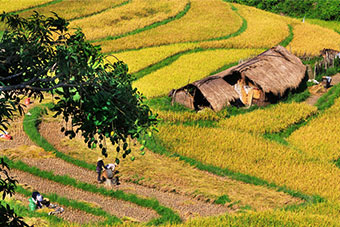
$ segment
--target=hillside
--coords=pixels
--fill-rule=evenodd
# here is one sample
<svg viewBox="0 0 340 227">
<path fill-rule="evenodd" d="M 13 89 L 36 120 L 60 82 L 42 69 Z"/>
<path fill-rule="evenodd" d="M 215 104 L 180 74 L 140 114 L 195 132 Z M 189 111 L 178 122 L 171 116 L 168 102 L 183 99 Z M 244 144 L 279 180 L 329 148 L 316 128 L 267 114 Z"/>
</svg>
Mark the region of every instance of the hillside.
<svg viewBox="0 0 340 227">
<path fill-rule="evenodd" d="M 237 109 L 228 107 L 217 113 L 210 110 L 195 112 L 178 105 L 172 105 L 167 95 L 171 89 L 175 89 L 223 70 L 279 44 L 299 57 L 317 57 L 322 49 L 327 48 L 340 50 L 340 26 L 339 22 L 314 19 L 302 20 L 268 12 L 260 9 L 223 0 L 64 0 L 44 1 L 30 0 L 20 4 L 9 4 L 4 0 L 0 0 L 1 9 L 27 17 L 35 11 L 50 15 L 52 11 L 69 20 L 71 28 L 81 27 L 90 43 L 102 46 L 102 52 L 111 55 L 108 60 L 114 62 L 117 58 L 127 63 L 130 71 L 136 78 L 133 86 L 146 96 L 147 102 L 159 116 L 158 133 L 147 139 L 144 151 L 139 150 L 142 142 L 137 140 L 128 141 L 133 147 L 130 156 L 119 165 L 121 185 L 111 188 L 96 184 L 95 162 L 101 153 L 100 149 L 89 149 L 79 135 L 73 141 L 63 136 L 59 129 L 70 124 L 52 117 L 53 113 L 42 114 L 45 106 L 35 101 L 27 110 L 30 114 L 15 119 L 8 131 L 15 138 L 10 141 L 0 139 L 0 156 L 6 156 L 14 174 L 21 184 L 14 198 L 8 201 L 12 207 L 30 223 L 39 226 L 131 226 L 156 225 L 183 226 L 340 226 L 340 147 L 339 130 L 340 86 L 334 83 L 314 106 L 302 101 L 309 95 L 308 91 L 290 96 L 288 100 L 262 108 Z M 34 188 L 65 209 L 63 214 L 54 216 L 26 210 L 28 199 Z M 109 158 L 103 159 L 105 163 L 114 162 L 116 146 L 109 146 Z M 54 102 L 53 97 L 49 97 L 43 104 Z M 0 25 L 0 30 L 5 30 L 4 25 Z"/>
</svg>

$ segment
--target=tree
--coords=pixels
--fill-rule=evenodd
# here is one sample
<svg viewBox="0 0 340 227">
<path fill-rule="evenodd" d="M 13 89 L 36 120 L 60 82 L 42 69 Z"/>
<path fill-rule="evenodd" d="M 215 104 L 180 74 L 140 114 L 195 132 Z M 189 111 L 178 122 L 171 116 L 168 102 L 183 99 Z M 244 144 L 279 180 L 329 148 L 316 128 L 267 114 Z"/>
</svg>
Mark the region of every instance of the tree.
<svg viewBox="0 0 340 227">
<path fill-rule="evenodd" d="M 142 134 L 152 130 L 157 121 L 155 116 L 147 105 L 143 104 L 143 96 L 132 85 L 133 77 L 129 74 L 127 65 L 121 61 L 110 63 L 100 51 L 100 47 L 94 46 L 86 40 L 82 31 L 78 29 L 72 34 L 68 33 L 68 22 L 56 15 L 47 18 L 36 13 L 27 19 L 18 16 L 2 13 L 0 21 L 5 21 L 8 28 L 4 33 L 0 43 L 0 128 L 6 129 L 16 110 L 23 113 L 23 107 L 20 103 L 20 97 L 25 96 L 44 99 L 44 91 L 57 95 L 57 102 L 52 109 L 56 112 L 55 116 L 62 115 L 65 121 L 71 121 L 72 125 L 70 129 L 61 128 L 65 135 L 74 138 L 76 133 L 80 132 L 88 146 L 93 148 L 98 145 L 102 150 L 103 155 L 107 155 L 106 140 L 118 145 L 117 152 L 123 151 L 123 158 L 130 153 L 126 138 L 137 138 Z"/>
<path fill-rule="evenodd" d="M 2 199 L 4 200 L 7 195 L 13 196 L 12 195 L 14 192 L 16 185 L 16 180 L 10 177 L 8 172 L 10 169 L 6 163 L 4 162 L 3 157 L 0 161 L 0 193 L 2 193 Z M 0 203 L 0 226 L 29 226 L 21 219 L 23 218 L 19 217 L 15 214 L 13 208 L 12 210 L 8 204 L 6 204 Z"/>
<path fill-rule="evenodd" d="M 82 32 L 79 28 L 72 34 L 68 32 L 68 22 L 56 14 L 52 17 L 46 17 L 36 13 L 27 19 L 14 15 L 4 13 L 0 15 L 1 21 L 6 23 L 7 28 L 0 40 L 0 130 L 6 130 L 16 112 L 23 113 L 23 106 L 20 102 L 23 97 L 33 97 L 42 101 L 46 92 L 55 95 L 57 102 L 52 109 L 55 113 L 55 117 L 61 115 L 66 122 L 70 120 L 72 127 L 60 130 L 72 139 L 79 132 L 88 146 L 93 148 L 98 145 L 101 149 L 103 155 L 107 156 L 106 141 L 118 145 L 116 150 L 124 159 L 131 151 L 127 142 L 128 138 L 138 138 L 145 133 L 150 134 L 157 122 L 156 116 L 152 113 L 149 107 L 143 103 L 143 96 L 132 86 L 133 78 L 128 72 L 128 66 L 123 62 L 118 60 L 111 64 L 100 51 L 100 47 L 93 45 L 86 40 Z M 4 187 L 9 186 L 8 182 L 2 181 Z M 12 214 L 9 209 L 7 214 Z M 118 157 L 115 162 L 119 162 Z"/>
</svg>

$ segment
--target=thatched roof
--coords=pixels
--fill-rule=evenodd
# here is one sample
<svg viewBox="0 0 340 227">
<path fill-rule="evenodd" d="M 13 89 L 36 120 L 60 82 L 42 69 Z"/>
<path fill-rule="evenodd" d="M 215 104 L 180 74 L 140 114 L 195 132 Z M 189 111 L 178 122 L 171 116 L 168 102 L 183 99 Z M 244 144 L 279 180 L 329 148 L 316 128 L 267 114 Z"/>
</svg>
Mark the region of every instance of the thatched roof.
<svg viewBox="0 0 340 227">
<path fill-rule="evenodd" d="M 232 101 L 239 98 L 239 96 L 232 86 L 222 79 L 221 77 L 211 76 L 194 82 L 178 89 L 169 95 L 173 97 L 173 101 L 177 102 L 188 107 L 189 108 L 194 109 L 194 96 L 198 97 L 197 92 L 200 92 L 209 103 L 212 109 L 216 111 L 223 109 L 223 107 Z M 192 91 L 190 95 L 189 90 L 193 88 L 198 90 Z"/>
<path fill-rule="evenodd" d="M 168 95 L 173 97 L 173 101 L 178 102 L 190 108 L 194 108 L 194 102 L 197 97 L 194 92 L 188 92 L 189 90 L 198 89 L 204 97 L 210 104 L 213 110 L 218 111 L 222 109 L 227 104 L 240 98 L 239 94 L 234 89 L 232 85 L 227 82 L 228 78 L 234 78 L 231 76 L 236 74 L 239 79 L 243 79 L 250 82 L 266 93 L 272 93 L 275 95 L 283 95 L 287 89 L 294 89 L 298 87 L 305 76 L 306 68 L 303 64 L 300 59 L 289 52 L 283 46 L 276 46 L 251 59 L 212 76 L 196 81 L 174 91 Z"/>
<path fill-rule="evenodd" d="M 210 104 L 213 109 L 213 110 L 218 111 L 222 109 L 227 104 L 236 99 L 239 99 L 239 95 L 237 93 L 233 88 L 233 87 L 220 77 L 216 77 L 212 76 L 192 83 L 192 85 L 193 85 L 198 88 Z"/>
<path fill-rule="evenodd" d="M 305 76 L 306 68 L 303 64 L 299 58 L 287 51 L 284 47 L 280 46 L 276 46 L 245 62 L 221 72 L 215 75 L 216 76 L 224 78 L 233 74 L 234 73 L 239 73 L 242 78 L 250 80 L 262 90 L 267 93 L 271 92 L 276 95 L 281 95 L 288 89 L 294 89 L 298 87 Z"/>
</svg>

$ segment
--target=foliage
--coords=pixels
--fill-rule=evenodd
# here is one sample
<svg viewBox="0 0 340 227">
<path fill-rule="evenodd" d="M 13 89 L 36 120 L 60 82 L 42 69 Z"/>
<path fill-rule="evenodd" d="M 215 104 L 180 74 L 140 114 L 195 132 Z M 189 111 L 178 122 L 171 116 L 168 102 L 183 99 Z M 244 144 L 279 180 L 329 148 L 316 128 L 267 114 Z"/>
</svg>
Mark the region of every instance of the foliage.
<svg viewBox="0 0 340 227">
<path fill-rule="evenodd" d="M 21 18 L 17 16 L 3 13 L 1 17 L 7 24 L 9 28 L 3 35 L 0 45 L 0 59 L 3 63 L 0 72 L 2 76 L 0 80 L 1 84 L 0 90 L 2 95 L 1 116 L 1 127 L 5 127 L 16 109 L 22 112 L 22 107 L 19 102 L 19 94 L 37 97 L 41 100 L 44 98 L 43 91 L 47 91 L 59 95 L 54 98 L 59 100 L 53 108 L 56 112 L 55 116 L 62 115 L 66 122 L 70 120 L 72 124 L 72 129 L 62 128 L 65 135 L 74 138 L 77 131 L 81 133 L 89 147 L 99 146 L 102 150 L 103 155 L 107 155 L 106 144 L 106 139 L 114 144 L 120 144 L 126 155 L 129 147 L 126 142 L 127 137 L 137 138 L 155 124 L 156 120 L 149 107 L 143 104 L 143 96 L 131 86 L 132 76 L 127 73 L 127 65 L 120 61 L 111 64 L 104 61 L 106 57 L 100 53 L 100 48 L 92 45 L 86 41 L 83 33 L 79 29 L 71 36 L 68 32 L 68 22 L 58 16 L 45 18 L 37 13 L 27 19 Z M 119 146 L 117 152 L 121 151 Z M 77 128 L 76 132 L 73 127 Z"/>
<path fill-rule="evenodd" d="M 25 115 L 23 123 L 23 126 L 24 130 L 31 140 L 41 147 L 46 151 L 51 151 L 55 153 L 56 157 L 57 157 L 65 161 L 79 166 L 86 169 L 93 170 L 95 169 L 95 165 L 92 165 L 87 163 L 73 158 L 64 154 L 64 153 L 60 152 L 56 149 L 44 138 L 43 138 L 39 132 L 37 127 L 38 127 L 41 121 L 40 117 L 46 110 L 45 108 L 38 106 L 31 109 L 30 110 L 31 115 Z M 46 106 L 52 108 L 53 106 L 51 103 Z"/>
<path fill-rule="evenodd" d="M 340 20 L 340 5 L 339 1 L 335 0 L 326 0 L 328 1 L 322 0 L 230 0 L 228 1 L 253 6 L 267 11 L 271 11 L 277 13 L 281 13 L 296 17 L 304 17 L 320 19 L 327 20 Z"/>
<path fill-rule="evenodd" d="M 4 200 L 5 199 L 7 195 L 12 196 L 15 192 L 17 180 L 16 180 L 9 176 L 9 172 L 10 168 L 3 158 L 1 158 L 0 163 L 0 192 L 2 195 L 2 200 Z M 19 217 L 10 206 L 10 205 L 6 203 L 1 201 L 0 206 L 0 225 L 3 226 L 28 226 L 22 219 L 22 217 Z"/>
</svg>

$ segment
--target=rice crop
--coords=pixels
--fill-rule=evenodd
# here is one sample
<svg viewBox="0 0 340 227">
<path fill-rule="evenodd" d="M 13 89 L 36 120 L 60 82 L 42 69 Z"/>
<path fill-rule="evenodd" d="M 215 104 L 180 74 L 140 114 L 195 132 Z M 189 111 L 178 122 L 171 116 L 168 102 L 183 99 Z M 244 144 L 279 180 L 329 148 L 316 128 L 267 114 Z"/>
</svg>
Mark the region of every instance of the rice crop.
<svg viewBox="0 0 340 227">
<path fill-rule="evenodd" d="M 167 18 L 173 17 L 181 11 L 182 11 L 187 3 L 187 1 L 167 0 L 135 0 L 130 3 L 120 7 L 112 9 L 97 15 L 74 21 L 70 23 L 70 27 L 81 27 L 86 36 L 90 40 L 104 38 L 108 36 L 115 36 L 129 32 L 136 29 L 145 27 L 146 26 L 163 20 Z"/>
<path fill-rule="evenodd" d="M 176 125 L 159 125 L 159 132 L 157 135 L 162 141 L 169 151 L 197 160 L 206 165 L 211 165 L 256 177 L 279 185 L 283 185 L 293 190 L 312 195 L 316 194 L 331 200 L 339 201 L 340 195 L 340 185 L 338 182 L 340 178 L 340 170 L 332 163 L 328 161 L 319 161 L 316 154 L 315 157 L 305 154 L 304 150 L 298 150 L 273 142 L 266 140 L 259 135 L 247 133 L 225 128 L 203 128 L 190 126 Z"/>
<path fill-rule="evenodd" d="M 196 121 L 200 120 L 219 121 L 221 118 L 218 114 L 209 108 L 206 108 L 202 110 L 196 113 L 197 112 L 182 112 L 162 111 L 158 110 L 154 111 L 158 114 L 159 119 L 161 119 L 164 121 L 175 123 L 176 122 Z"/>
<path fill-rule="evenodd" d="M 182 56 L 172 64 L 162 68 L 136 81 L 133 86 L 137 88 L 148 98 L 166 95 L 171 89 L 178 88 L 187 84 L 203 78 L 223 66 L 258 54 L 264 50 L 256 49 L 220 49 L 218 50 L 210 50 L 187 54 Z"/>
<path fill-rule="evenodd" d="M 109 61 L 114 62 L 116 61 L 116 57 L 120 60 L 121 60 L 128 64 L 130 71 L 128 72 L 133 73 L 139 71 L 164 59 L 172 55 L 185 51 L 195 48 L 195 45 L 189 44 L 172 44 L 174 45 L 169 45 L 157 47 L 153 47 L 130 51 L 116 53 L 112 53 L 115 57 L 111 56 L 107 57 Z M 104 53 L 107 49 L 103 49 Z"/>
<path fill-rule="evenodd" d="M 299 56 L 308 55 L 315 56 L 319 55 L 320 50 L 325 48 L 336 49 L 340 49 L 340 35 L 334 31 L 330 29 L 324 28 L 317 25 L 306 23 L 301 23 L 301 22 L 294 25 L 294 37 L 292 41 L 288 46 L 288 49 L 292 51 L 295 54 Z"/>
<path fill-rule="evenodd" d="M 316 113 L 317 109 L 315 106 L 311 106 L 305 103 L 280 103 L 269 108 L 263 109 L 259 109 L 252 112 L 240 115 L 234 116 L 230 118 L 220 121 L 220 126 L 225 128 L 245 131 L 255 133 L 272 133 L 279 132 L 289 126 L 307 119 L 310 116 Z"/>
<path fill-rule="evenodd" d="M 228 35 L 237 31 L 242 26 L 242 20 L 231 8 L 229 4 L 220 0 L 200 1 L 202 0 L 191 0 L 191 7 L 187 14 L 175 22 L 160 26 L 154 29 L 142 32 L 135 35 L 126 37 L 116 40 L 102 42 L 98 43 L 106 49 L 113 51 L 128 49 L 136 49 L 145 47 L 175 43 L 195 41 L 200 41 L 214 38 Z"/>
<path fill-rule="evenodd" d="M 242 33 L 238 36 L 229 39 L 223 40 L 201 42 L 201 48 L 218 48 L 222 47 L 227 48 L 269 48 L 279 43 L 286 38 L 289 34 L 289 29 L 288 24 L 289 20 L 284 17 L 271 13 L 267 12 L 254 8 L 236 4 L 232 4 L 238 9 L 238 13 L 247 20 L 247 29 Z"/>
<path fill-rule="evenodd" d="M 335 31 L 338 33 L 340 33 L 340 22 L 338 21 L 327 21 L 316 19 L 306 19 L 305 21 L 311 24 L 315 24 L 320 26 L 323 27 L 334 30 Z"/>
<path fill-rule="evenodd" d="M 0 0 L 1 11 L 10 12 L 16 11 L 32 7 L 42 4 L 54 1 L 52 0 Z"/>
<path fill-rule="evenodd" d="M 231 214 L 221 216 L 204 218 L 199 218 L 191 220 L 185 223 L 171 226 L 181 227 L 190 226 L 190 227 L 211 226 L 280 226 L 284 227 L 289 226 L 337 226 L 339 222 L 339 219 L 337 215 L 340 211 L 340 204 L 332 202 L 324 202 L 301 207 L 298 207 L 292 211 L 293 210 L 276 209 L 274 210 L 261 212 L 249 211 L 243 213 Z"/>
<path fill-rule="evenodd" d="M 340 99 L 337 99 L 332 107 L 328 109 L 322 114 L 318 117 L 314 119 L 307 125 L 292 133 L 288 140 L 292 145 L 299 149 L 304 151 L 306 155 L 313 157 L 326 162 L 335 160 L 340 157 L 340 136 L 338 135 L 340 131 L 340 123 L 339 125 L 340 118 L 339 114 L 340 110 Z"/>
<path fill-rule="evenodd" d="M 116 1 L 108 0 L 94 0 L 96 1 L 90 0 L 64 0 L 60 2 L 49 6 L 48 6 L 30 10 L 24 12 L 19 15 L 26 17 L 32 15 L 34 11 L 35 11 L 46 16 L 53 16 L 52 12 L 56 12 L 59 16 L 68 20 L 82 17 L 94 14 L 95 13 L 100 12 L 106 9 L 109 9 L 115 6 L 122 4 L 123 2 L 127 2 L 127 0 L 114 0 Z"/>
</svg>

